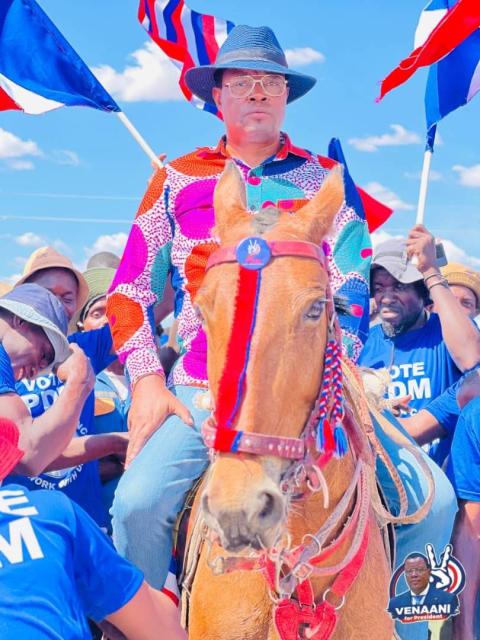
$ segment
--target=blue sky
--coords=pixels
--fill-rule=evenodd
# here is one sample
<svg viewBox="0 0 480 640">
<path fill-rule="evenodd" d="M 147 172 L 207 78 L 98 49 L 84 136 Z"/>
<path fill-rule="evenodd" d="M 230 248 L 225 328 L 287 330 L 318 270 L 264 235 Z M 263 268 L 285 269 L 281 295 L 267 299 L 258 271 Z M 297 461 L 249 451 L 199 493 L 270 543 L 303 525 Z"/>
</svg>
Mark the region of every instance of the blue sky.
<svg viewBox="0 0 480 640">
<path fill-rule="evenodd" d="M 396 209 L 381 234 L 405 234 L 414 221 L 423 153 L 424 129 L 423 96 L 427 70 L 420 70 L 409 82 L 385 97 L 381 104 L 375 104 L 379 81 L 411 51 L 415 27 L 426 0 L 405 0 L 401 2 L 304 0 L 295 3 L 284 0 L 239 1 L 229 0 L 190 0 L 189 7 L 242 23 L 271 26 L 293 61 L 293 66 L 319 78 L 316 87 L 301 100 L 289 106 L 285 127 L 297 145 L 325 154 L 331 136 L 341 139 L 351 173 L 358 184 Z M 53 243 L 82 267 L 91 253 L 104 248 L 120 252 L 152 169 L 149 161 L 115 116 L 86 108 L 64 108 L 37 117 L 15 112 L 0 112 L 0 235 L 3 257 L 0 268 L 0 280 L 14 280 L 33 248 Z M 137 0 L 116 0 L 39 0 L 40 5 L 97 75 L 157 153 L 165 152 L 171 158 L 204 144 L 215 144 L 222 131 L 222 122 L 186 103 L 176 87 L 176 70 L 158 51 L 136 20 Z M 470 104 L 447 117 L 439 126 L 441 140 L 432 159 L 433 176 L 428 193 L 426 221 L 431 230 L 445 241 L 449 260 L 462 260 L 480 269 L 480 99 L 477 95 Z"/>
</svg>

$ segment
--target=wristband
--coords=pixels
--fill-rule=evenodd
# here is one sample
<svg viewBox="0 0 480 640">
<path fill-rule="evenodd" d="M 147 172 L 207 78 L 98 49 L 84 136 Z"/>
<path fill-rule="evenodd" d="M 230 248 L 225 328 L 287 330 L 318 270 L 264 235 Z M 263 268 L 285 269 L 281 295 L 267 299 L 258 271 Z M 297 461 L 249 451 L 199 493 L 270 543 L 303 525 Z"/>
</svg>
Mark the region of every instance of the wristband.
<svg viewBox="0 0 480 640">
<path fill-rule="evenodd" d="M 449 288 L 448 283 L 445 278 L 441 281 L 433 283 L 430 287 L 427 287 L 428 291 L 430 292 L 433 287 L 437 286 L 441 286 L 448 289 Z"/>
<path fill-rule="evenodd" d="M 440 273 L 442 272 L 438 272 L 431 274 L 423 279 L 425 283 L 430 279 L 436 277 L 442 280 L 442 281 L 446 281 L 446 278 Z"/>
</svg>

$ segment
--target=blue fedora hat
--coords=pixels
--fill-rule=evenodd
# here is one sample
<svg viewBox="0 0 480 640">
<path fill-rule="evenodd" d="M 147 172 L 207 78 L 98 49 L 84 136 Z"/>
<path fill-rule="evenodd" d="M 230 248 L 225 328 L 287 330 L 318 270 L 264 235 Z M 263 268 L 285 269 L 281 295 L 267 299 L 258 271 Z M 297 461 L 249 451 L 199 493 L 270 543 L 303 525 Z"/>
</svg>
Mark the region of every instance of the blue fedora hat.
<svg viewBox="0 0 480 640">
<path fill-rule="evenodd" d="M 289 69 L 285 54 L 272 30 L 268 27 L 251 27 L 247 25 L 237 25 L 232 30 L 219 50 L 215 63 L 210 65 L 203 65 L 189 69 L 185 76 L 186 84 L 191 91 L 205 102 L 213 105 L 212 89 L 215 85 L 214 75 L 217 70 L 230 69 L 243 69 L 283 74 L 287 77 L 289 89 L 288 102 L 292 102 L 307 93 L 316 84 L 316 79 L 310 76 Z"/>
</svg>

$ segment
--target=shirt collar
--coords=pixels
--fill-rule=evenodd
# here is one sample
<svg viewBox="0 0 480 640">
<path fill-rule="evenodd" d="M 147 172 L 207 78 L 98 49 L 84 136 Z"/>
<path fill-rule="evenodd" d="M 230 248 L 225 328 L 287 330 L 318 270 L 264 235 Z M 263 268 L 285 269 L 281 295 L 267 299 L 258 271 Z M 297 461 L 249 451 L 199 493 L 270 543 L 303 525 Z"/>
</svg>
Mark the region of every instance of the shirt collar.
<svg viewBox="0 0 480 640">
<path fill-rule="evenodd" d="M 413 591 L 410 591 L 412 598 L 424 598 L 428 592 L 429 590 L 430 585 L 426 585 L 428 586 L 421 592 L 417 594 L 413 593 Z"/>
<path fill-rule="evenodd" d="M 289 154 L 295 155 L 306 160 L 312 160 L 312 154 L 308 151 L 292 144 L 289 136 L 285 133 L 281 131 L 281 146 L 277 153 L 269 161 L 278 161 L 285 160 Z M 220 138 L 218 144 L 214 147 L 204 147 L 199 149 L 197 155 L 200 157 L 207 159 L 223 158 L 225 159 L 230 157 L 226 147 L 227 141 L 225 135 Z"/>
</svg>

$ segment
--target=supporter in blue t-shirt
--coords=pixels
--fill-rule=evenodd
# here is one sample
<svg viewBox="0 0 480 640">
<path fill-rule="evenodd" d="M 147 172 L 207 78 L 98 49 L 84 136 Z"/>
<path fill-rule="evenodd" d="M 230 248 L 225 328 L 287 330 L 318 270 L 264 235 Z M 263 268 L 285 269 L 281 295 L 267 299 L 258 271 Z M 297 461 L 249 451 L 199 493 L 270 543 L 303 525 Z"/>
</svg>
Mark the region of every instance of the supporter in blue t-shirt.
<svg viewBox="0 0 480 640">
<path fill-rule="evenodd" d="M 45 488 L 51 490 L 60 490 L 81 505 L 101 527 L 108 527 L 108 515 L 102 500 L 97 458 L 113 453 L 123 453 L 126 447 L 125 437 L 103 435 L 95 439 L 94 406 L 94 393 L 91 392 L 84 404 L 76 431 L 77 439 L 70 444 L 55 467 L 36 477 L 16 477 L 14 481 L 31 489 Z M 73 265 L 70 260 L 50 247 L 42 247 L 34 252 L 27 262 L 26 270 L 19 283 L 32 282 L 47 289 L 60 300 L 70 321 L 74 315 L 85 303 L 89 294 L 89 289 L 84 277 Z M 54 373 L 30 379 L 24 379 L 15 387 L 34 418 L 39 417 L 56 402 L 63 388 L 63 384 Z M 68 342 L 77 344 L 89 358 L 95 374 L 104 370 L 115 358 L 110 331 L 107 326 L 99 330 L 72 334 Z M 90 439 L 87 445 L 83 443 L 86 438 Z"/>
<path fill-rule="evenodd" d="M 476 365 L 480 357 L 480 334 L 466 314 L 449 288 L 446 280 L 436 265 L 434 239 L 423 226 L 418 225 L 411 230 L 407 241 L 396 239 L 385 242 L 377 247 L 372 261 L 371 288 L 381 322 L 373 327 L 360 357 L 360 365 L 367 367 L 388 369 L 391 377 L 387 393 L 390 398 L 400 400 L 410 397 L 409 407 L 416 413 L 428 406 L 432 408 L 429 420 L 434 421 L 433 412 L 446 419 L 445 398 L 436 403 L 437 399 L 460 378 L 462 372 Z M 404 425 L 415 438 L 415 415 L 409 428 L 409 419 L 403 421 Z M 450 415 L 445 425 L 446 430 L 454 428 L 455 418 Z M 427 307 L 433 299 L 437 313 L 428 314 Z M 417 266 L 413 265 L 408 257 L 417 256 Z"/>
<path fill-rule="evenodd" d="M 141 572 L 117 554 L 108 539 L 83 510 L 58 492 L 40 491 L 29 492 L 25 487 L 13 484 L 1 486 L 3 480 L 21 459 L 23 453 L 18 448 L 18 431 L 12 421 L 0 419 L 0 637 L 5 640 L 87 640 L 91 638 L 86 617 L 99 621 L 107 619 L 132 640 L 148 640 L 158 636 L 158 629 L 162 629 L 167 637 L 173 640 L 185 639 L 186 635 L 180 627 L 177 612 L 167 596 L 153 590 L 145 583 Z"/>
<path fill-rule="evenodd" d="M 23 284 L 0 298 L 0 415 L 11 418 L 19 425 L 25 455 L 16 472 L 34 475 L 46 469 L 65 449 L 72 437 L 84 403 L 93 387 L 93 373 L 88 359 L 76 345 L 69 345 L 65 336 L 68 322 L 64 307 L 48 290 L 35 284 Z M 37 419 L 33 419 L 15 390 L 15 381 L 27 374 L 33 377 L 47 368 L 61 363 L 58 374 L 66 381 L 63 392 L 57 403 Z"/>
<path fill-rule="evenodd" d="M 455 490 L 459 503 L 459 511 L 455 524 L 452 540 L 455 555 L 466 569 L 466 585 L 460 597 L 460 614 L 454 622 L 454 638 L 476 638 L 479 627 L 475 622 L 478 596 L 480 592 L 480 550 L 479 546 L 480 532 L 480 366 L 463 378 L 457 389 L 457 402 L 461 411 L 453 438 L 450 455 L 446 472 Z"/>
<path fill-rule="evenodd" d="M 97 459 L 57 471 L 49 471 L 35 477 L 16 476 L 8 480 L 25 486 L 32 490 L 37 489 L 60 490 L 81 506 L 103 528 L 107 527 L 108 517 L 103 501 Z M 53 373 L 30 380 L 24 379 L 16 384 L 16 391 L 21 396 L 32 416 L 36 418 L 43 414 L 55 401 L 65 384 Z M 99 330 L 74 334 L 68 338 L 69 342 L 77 344 L 89 358 L 95 375 L 106 368 L 116 357 L 111 355 L 112 341 L 109 326 Z M 94 415 L 94 392 L 92 391 L 84 404 L 76 432 L 77 437 L 95 434 Z"/>
</svg>

